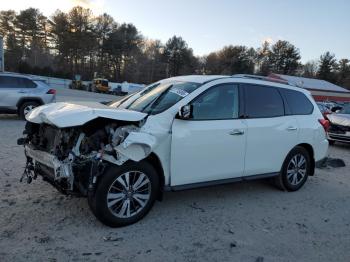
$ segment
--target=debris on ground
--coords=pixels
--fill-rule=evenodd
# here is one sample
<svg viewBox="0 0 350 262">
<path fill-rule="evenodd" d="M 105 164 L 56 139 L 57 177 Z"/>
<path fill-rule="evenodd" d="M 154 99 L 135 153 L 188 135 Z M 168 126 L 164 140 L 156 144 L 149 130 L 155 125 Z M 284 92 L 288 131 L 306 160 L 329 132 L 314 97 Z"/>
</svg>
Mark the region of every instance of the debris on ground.
<svg viewBox="0 0 350 262">
<path fill-rule="evenodd" d="M 107 237 L 103 237 L 103 240 L 106 242 L 110 242 L 121 241 L 124 239 L 120 237 L 105 236 Z"/>
<path fill-rule="evenodd" d="M 233 247 L 237 247 L 237 243 L 238 242 L 234 241 L 230 243 L 230 247 L 233 248 Z"/>
<path fill-rule="evenodd" d="M 41 237 L 35 236 L 34 239 L 35 237 L 35 242 L 42 244 L 48 243 L 50 241 L 50 237 L 49 236 Z"/>
<path fill-rule="evenodd" d="M 328 168 L 333 168 L 344 167 L 346 166 L 344 160 L 336 158 L 332 158 L 328 157 L 329 158 L 326 158 L 320 162 L 316 164 L 316 168 L 321 168 L 319 169 Z"/>
<path fill-rule="evenodd" d="M 203 208 L 199 207 L 198 207 L 196 202 L 192 203 L 194 204 L 188 205 L 192 208 L 198 210 L 202 211 L 200 212 L 205 212 L 205 210 Z"/>
</svg>

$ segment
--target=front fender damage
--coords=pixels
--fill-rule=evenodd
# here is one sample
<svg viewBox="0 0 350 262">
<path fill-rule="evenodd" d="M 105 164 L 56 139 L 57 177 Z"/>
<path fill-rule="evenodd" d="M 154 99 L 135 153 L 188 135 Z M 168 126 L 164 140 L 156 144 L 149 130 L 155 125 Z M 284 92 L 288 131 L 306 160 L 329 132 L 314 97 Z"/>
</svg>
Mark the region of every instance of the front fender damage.
<svg viewBox="0 0 350 262">
<path fill-rule="evenodd" d="M 124 141 L 123 143 L 116 147 L 115 148 L 116 151 L 124 157 L 128 158 L 134 161 L 139 161 L 147 157 L 153 150 L 156 144 L 156 138 L 152 135 L 145 133 L 143 133 L 131 132 L 128 136 Z"/>
<path fill-rule="evenodd" d="M 118 158 L 111 157 L 110 155 L 103 155 L 102 159 L 103 159 L 114 164 L 121 165 L 127 161 L 132 160 L 137 162 L 147 157 L 153 150 L 156 144 L 156 139 L 154 136 L 147 133 L 137 132 L 130 132 L 123 142 L 113 148 L 117 152 Z"/>
</svg>

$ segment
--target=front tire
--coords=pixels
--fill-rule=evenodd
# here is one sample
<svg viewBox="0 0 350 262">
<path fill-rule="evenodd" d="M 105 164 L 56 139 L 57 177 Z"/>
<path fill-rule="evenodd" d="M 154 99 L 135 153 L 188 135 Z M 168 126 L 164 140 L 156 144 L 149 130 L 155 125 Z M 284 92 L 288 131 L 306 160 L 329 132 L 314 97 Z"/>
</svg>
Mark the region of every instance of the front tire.
<svg viewBox="0 0 350 262">
<path fill-rule="evenodd" d="M 290 152 L 287 156 L 283 164 L 281 172 L 279 176 L 275 180 L 277 186 L 282 189 L 289 191 L 296 191 L 300 189 L 305 183 L 308 177 L 311 172 L 311 158 L 309 152 L 303 147 L 298 146 L 293 149 Z"/>
<path fill-rule="evenodd" d="M 158 175 L 152 165 L 145 161 L 139 162 L 128 162 L 120 166 L 112 165 L 108 167 L 98 183 L 95 194 L 89 195 L 88 200 L 92 211 L 97 218 L 104 224 L 111 227 L 119 227 L 132 224 L 143 218 L 151 209 L 155 201 L 159 191 L 159 180 Z"/>
</svg>

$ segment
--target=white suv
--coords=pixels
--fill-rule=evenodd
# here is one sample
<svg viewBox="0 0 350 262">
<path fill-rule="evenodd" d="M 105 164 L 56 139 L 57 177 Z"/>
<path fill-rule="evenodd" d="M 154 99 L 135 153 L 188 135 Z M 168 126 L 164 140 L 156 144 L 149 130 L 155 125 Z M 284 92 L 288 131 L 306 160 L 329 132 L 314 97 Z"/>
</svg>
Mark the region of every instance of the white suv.
<svg viewBox="0 0 350 262">
<path fill-rule="evenodd" d="M 150 210 L 156 199 L 161 199 L 163 190 L 180 190 L 244 180 L 263 178 L 272 178 L 278 187 L 288 191 L 295 191 L 302 187 L 308 177 L 314 174 L 315 162 L 323 159 L 327 155 L 328 144 L 325 129 L 328 125 L 308 91 L 263 77 L 241 75 L 237 76 L 185 76 L 166 79 L 149 86 L 139 92 L 109 106 L 92 103 L 82 103 L 78 104 L 60 103 L 45 105 L 35 109 L 27 115 L 26 136 L 17 142 L 25 146 L 27 163 L 23 178 L 29 182 L 39 174 L 64 193 L 77 193 L 87 196 L 92 211 L 100 221 L 109 226 L 124 226 L 140 220 Z"/>
</svg>

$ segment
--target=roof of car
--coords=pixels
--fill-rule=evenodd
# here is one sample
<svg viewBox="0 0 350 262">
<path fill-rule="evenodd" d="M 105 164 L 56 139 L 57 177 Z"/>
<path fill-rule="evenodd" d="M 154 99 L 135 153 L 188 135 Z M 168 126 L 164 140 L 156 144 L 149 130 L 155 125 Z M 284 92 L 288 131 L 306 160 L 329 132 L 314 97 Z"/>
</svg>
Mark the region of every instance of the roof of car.
<svg viewBox="0 0 350 262">
<path fill-rule="evenodd" d="M 228 76 L 226 75 L 195 75 L 179 76 L 165 79 L 161 81 L 177 81 L 192 82 L 202 84 L 216 80 L 225 79 L 233 79 L 238 80 L 237 82 L 247 83 L 258 84 L 273 86 L 295 90 L 305 93 L 309 94 L 309 91 L 294 85 L 292 85 L 287 82 L 277 82 L 270 78 L 256 75 L 237 74 L 237 75 Z"/>
<path fill-rule="evenodd" d="M 202 84 L 206 82 L 210 81 L 227 77 L 229 77 L 230 76 L 218 75 L 188 75 L 184 76 L 180 76 L 172 77 L 165 80 L 170 81 L 182 81 L 198 83 Z"/>
<path fill-rule="evenodd" d="M 6 72 L 0 72 L 0 76 L 7 76 L 16 77 L 20 77 L 29 79 L 34 80 L 34 78 L 34 77 L 31 76 L 18 73 Z M 35 78 L 35 80 L 37 80 L 37 78 Z"/>
</svg>

